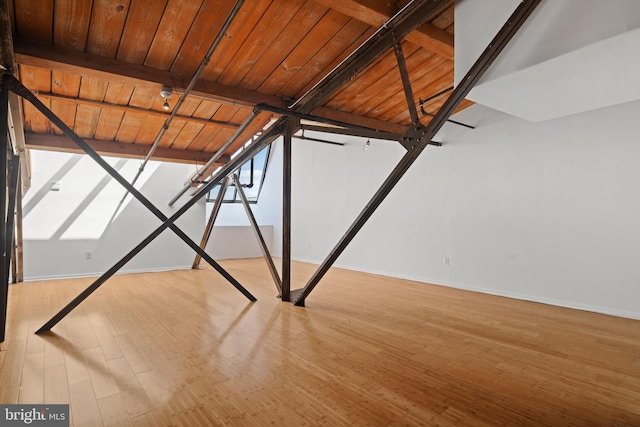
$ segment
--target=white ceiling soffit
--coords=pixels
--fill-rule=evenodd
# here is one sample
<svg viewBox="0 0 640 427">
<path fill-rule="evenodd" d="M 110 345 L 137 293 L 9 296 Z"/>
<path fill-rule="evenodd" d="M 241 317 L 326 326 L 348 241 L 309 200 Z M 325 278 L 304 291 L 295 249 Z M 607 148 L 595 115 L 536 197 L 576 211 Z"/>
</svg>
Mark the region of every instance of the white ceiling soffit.
<svg viewBox="0 0 640 427">
<path fill-rule="evenodd" d="M 468 95 L 469 99 L 492 108 L 535 122 L 546 120 L 640 99 L 640 36 L 640 1 L 634 0 L 544 0 L 540 6 L 475 88 Z M 488 0 L 476 1 L 464 0 L 456 2 L 456 58 L 455 79 L 457 84 L 519 3 L 519 0 Z"/>
</svg>

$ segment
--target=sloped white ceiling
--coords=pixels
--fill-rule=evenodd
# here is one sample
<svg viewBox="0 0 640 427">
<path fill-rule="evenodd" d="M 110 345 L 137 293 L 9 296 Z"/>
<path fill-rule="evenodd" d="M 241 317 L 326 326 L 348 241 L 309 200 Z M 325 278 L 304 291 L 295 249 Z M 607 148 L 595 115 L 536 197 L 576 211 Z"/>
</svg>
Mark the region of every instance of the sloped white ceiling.
<svg viewBox="0 0 640 427">
<path fill-rule="evenodd" d="M 551 119 L 640 99 L 640 0 L 544 0 L 538 8 L 476 87 L 470 93 L 468 98 L 476 102 L 518 117 L 535 122 Z M 464 0 L 456 2 L 456 42 L 455 73 L 456 83 L 462 78 L 518 4 L 519 0 Z"/>
</svg>

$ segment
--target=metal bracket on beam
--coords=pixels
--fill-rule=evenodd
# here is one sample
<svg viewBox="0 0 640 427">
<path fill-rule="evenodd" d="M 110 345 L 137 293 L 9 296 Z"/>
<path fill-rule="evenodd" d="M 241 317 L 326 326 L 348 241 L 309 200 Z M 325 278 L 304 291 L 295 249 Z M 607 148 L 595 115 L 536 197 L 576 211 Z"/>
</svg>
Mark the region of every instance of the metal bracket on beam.
<svg viewBox="0 0 640 427">
<path fill-rule="evenodd" d="M 399 141 L 408 152 L 416 148 L 416 142 L 423 133 L 426 127 L 420 124 L 416 125 L 411 125 L 404 136 Z M 430 141 L 428 145 L 438 146 L 442 146 L 442 142 Z"/>
</svg>

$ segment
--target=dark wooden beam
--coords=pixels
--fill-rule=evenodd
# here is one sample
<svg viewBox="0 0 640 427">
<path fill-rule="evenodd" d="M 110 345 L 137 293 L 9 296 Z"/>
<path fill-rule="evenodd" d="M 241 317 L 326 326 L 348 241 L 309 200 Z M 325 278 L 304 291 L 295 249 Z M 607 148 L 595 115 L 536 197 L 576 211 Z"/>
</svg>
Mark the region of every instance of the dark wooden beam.
<svg viewBox="0 0 640 427">
<path fill-rule="evenodd" d="M 86 139 L 85 141 L 97 152 L 102 155 L 113 156 L 117 157 L 142 159 L 146 156 L 149 146 L 137 144 L 129 144 L 111 141 Z M 26 133 L 25 136 L 26 147 L 30 149 L 79 153 L 84 153 L 74 142 L 64 136 Z M 193 151 L 159 147 L 154 154 L 153 160 L 181 163 L 197 163 L 201 164 L 206 162 L 212 157 L 210 152 Z M 219 165 L 230 161 L 230 156 L 224 156 L 219 159 Z"/>
<path fill-rule="evenodd" d="M 7 72 L 12 73 L 14 72 L 15 61 L 12 36 L 11 31 L 11 22 L 8 1 L 10 0 L 0 0 L 0 67 Z"/>
<path fill-rule="evenodd" d="M 170 112 L 164 112 L 126 105 L 117 104 L 61 95 L 59 94 L 38 92 L 38 96 L 42 98 L 60 100 L 66 102 L 100 108 L 107 108 L 110 110 L 122 112 L 141 112 L 148 116 L 161 118 L 166 120 L 169 116 Z M 190 123 L 196 123 L 206 125 L 212 125 L 229 128 L 238 128 L 239 124 L 195 117 L 176 114 L 175 118 Z"/>
<path fill-rule="evenodd" d="M 154 90 L 160 90 L 161 85 L 167 85 L 173 87 L 178 92 L 185 89 L 188 83 L 188 78 L 174 73 L 155 69 L 141 65 L 131 64 L 118 60 L 51 46 L 34 45 L 17 39 L 15 45 L 16 61 L 20 64 L 90 76 L 111 81 L 123 81 L 141 86 L 152 86 Z M 261 103 L 277 107 L 283 107 L 281 98 L 239 88 L 222 85 L 218 83 L 199 79 L 190 95 L 219 102 L 230 103 L 235 105 L 251 107 Z M 405 134 L 407 127 L 402 125 L 323 107 L 318 107 L 312 112 L 318 116 L 351 124 L 394 133 Z M 151 109 L 151 114 L 157 113 Z M 50 97 L 54 94 L 45 94 Z"/>
<path fill-rule="evenodd" d="M 392 2 L 381 0 L 315 0 L 339 12 L 375 27 L 379 27 L 390 19 L 393 15 Z M 424 23 L 419 26 L 413 31 L 406 35 L 406 39 L 419 46 L 440 56 L 453 60 L 454 58 L 454 35 L 429 23 Z"/>
<path fill-rule="evenodd" d="M 63 71 L 113 81 L 122 81 L 143 86 L 153 85 L 159 91 L 163 84 L 171 87 L 178 92 L 184 91 L 190 82 L 190 77 L 183 76 L 172 72 L 160 70 L 142 65 L 129 63 L 115 59 L 53 46 L 38 45 L 17 39 L 14 42 L 15 59 L 17 63 L 42 68 Z M 279 107 L 284 106 L 282 98 L 236 87 L 223 85 L 212 81 L 198 80 L 190 94 L 200 96 L 220 102 L 252 107 L 260 102 Z"/>
</svg>

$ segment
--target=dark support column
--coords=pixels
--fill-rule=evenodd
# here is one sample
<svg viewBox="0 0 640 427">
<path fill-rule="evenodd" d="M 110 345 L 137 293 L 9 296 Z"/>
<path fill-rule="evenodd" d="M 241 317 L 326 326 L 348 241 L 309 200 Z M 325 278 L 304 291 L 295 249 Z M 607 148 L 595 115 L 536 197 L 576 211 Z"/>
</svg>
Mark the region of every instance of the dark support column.
<svg viewBox="0 0 640 427">
<path fill-rule="evenodd" d="M 4 275 L 8 261 L 8 254 L 9 248 L 5 247 L 7 229 L 6 228 L 7 196 L 7 177 L 8 173 L 7 162 L 7 155 L 9 148 L 8 117 L 8 84 L 6 75 L 2 75 L 2 80 L 0 94 L 0 209 L 1 213 L 0 218 L 0 251 L 0 272 L 1 270 L 0 279 L 0 342 L 5 341 L 8 289 L 9 281 L 8 275 Z"/>
<path fill-rule="evenodd" d="M 238 176 L 234 174 L 233 176 L 233 182 L 236 188 L 248 218 L 258 242 L 276 287 L 281 297 L 282 293 L 282 284 L 275 265 L 272 258 L 263 236 L 259 228 L 258 224 L 252 211 L 241 184 L 240 184 Z"/>
<path fill-rule="evenodd" d="M 366 222 L 430 142 L 464 98 L 473 87 L 541 1 L 542 0 L 524 0 L 501 29 L 444 104 L 430 123 L 425 127 L 416 129 L 417 136 L 412 136 L 410 145 L 411 149 L 407 152 L 357 218 L 310 279 L 304 288 L 296 291 L 297 295 L 293 302 L 298 306 L 304 306 L 306 298 L 319 282 Z"/>
<path fill-rule="evenodd" d="M 20 283 L 24 281 L 23 251 L 23 193 L 22 172 L 19 176 L 17 191 L 16 208 L 16 257 L 15 261 L 16 267 L 16 283 Z"/>
<path fill-rule="evenodd" d="M 216 219 L 221 207 L 224 196 L 229 184 L 229 179 L 225 178 L 222 182 L 218 193 L 211 213 L 201 240 L 200 247 L 203 251 L 204 250 L 210 238 L 213 228 Z M 198 269 L 202 258 L 200 254 L 196 254 L 192 267 L 192 269 Z"/>
<path fill-rule="evenodd" d="M 20 172 L 20 156 L 16 155 L 11 155 L 11 160 L 9 161 L 8 186 L 8 201 L 6 211 L 6 216 L 5 229 L 6 227 L 4 246 L 5 244 L 5 262 L 3 274 L 8 284 L 10 273 L 10 266 L 11 254 L 13 251 L 15 224 L 15 209 Z"/>
<path fill-rule="evenodd" d="M 282 233 L 282 290 L 281 295 L 282 301 L 290 301 L 291 277 L 291 178 L 292 156 L 292 127 L 287 123 L 283 130 L 283 184 Z"/>
<path fill-rule="evenodd" d="M 14 243 L 11 248 L 11 277 L 10 281 L 13 285 L 17 283 L 17 273 L 18 275 L 16 262 L 17 256 L 17 245 Z"/>
</svg>

